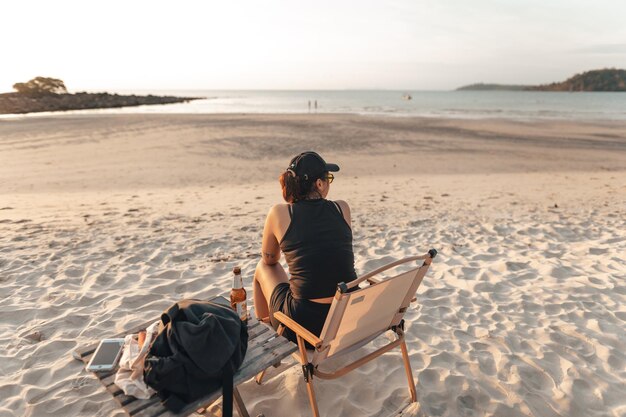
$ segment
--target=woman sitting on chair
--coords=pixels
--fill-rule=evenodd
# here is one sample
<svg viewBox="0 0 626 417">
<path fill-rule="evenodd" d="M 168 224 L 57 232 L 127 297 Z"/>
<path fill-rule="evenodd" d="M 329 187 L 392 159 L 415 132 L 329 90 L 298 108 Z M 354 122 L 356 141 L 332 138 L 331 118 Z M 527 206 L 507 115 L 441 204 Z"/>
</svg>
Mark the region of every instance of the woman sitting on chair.
<svg viewBox="0 0 626 417">
<path fill-rule="evenodd" d="M 351 282 L 356 278 L 352 240 L 350 209 L 346 202 L 325 200 L 334 177 L 330 172 L 340 171 L 336 164 L 328 164 L 316 152 L 304 152 L 293 158 L 285 171 L 279 178 L 284 199 L 288 204 L 277 204 L 270 209 L 265 224 L 262 242 L 262 258 L 256 268 L 253 282 L 255 311 L 257 318 L 270 321 L 275 330 L 279 324 L 273 317 L 273 313 L 279 310 L 319 337 L 339 282 Z M 284 254 L 289 269 L 290 279 L 279 262 L 281 250 Z M 294 333 L 287 329 L 284 334 L 291 341 L 296 341 Z"/>
</svg>

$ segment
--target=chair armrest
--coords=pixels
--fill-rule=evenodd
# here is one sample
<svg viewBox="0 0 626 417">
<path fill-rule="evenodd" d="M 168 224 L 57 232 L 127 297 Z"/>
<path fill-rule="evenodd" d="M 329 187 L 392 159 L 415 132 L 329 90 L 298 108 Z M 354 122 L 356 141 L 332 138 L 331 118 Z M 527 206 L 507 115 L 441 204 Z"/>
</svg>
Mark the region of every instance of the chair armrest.
<svg viewBox="0 0 626 417">
<path fill-rule="evenodd" d="M 361 283 L 367 280 L 372 285 L 371 278 L 380 273 L 395 267 L 399 265 L 417 260 L 426 260 L 422 266 L 431 264 L 433 258 L 437 255 L 437 251 L 435 249 L 431 249 L 424 255 L 408 257 L 388 264 L 383 266 L 352 281 L 347 283 L 340 283 L 340 285 L 343 285 L 343 288 L 338 288 L 338 291 L 342 293 L 350 289 L 357 287 Z"/>
<path fill-rule="evenodd" d="M 284 325 L 296 333 L 296 334 L 304 339 L 317 349 L 321 346 L 321 340 L 316 336 L 292 319 L 281 312 L 273 312 L 275 318 Z"/>
</svg>

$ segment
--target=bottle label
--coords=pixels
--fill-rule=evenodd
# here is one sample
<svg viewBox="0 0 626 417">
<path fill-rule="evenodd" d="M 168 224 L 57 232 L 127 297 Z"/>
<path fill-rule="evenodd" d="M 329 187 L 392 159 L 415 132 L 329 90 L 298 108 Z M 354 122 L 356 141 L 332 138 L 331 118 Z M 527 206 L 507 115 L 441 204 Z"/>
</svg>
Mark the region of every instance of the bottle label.
<svg viewBox="0 0 626 417">
<path fill-rule="evenodd" d="M 235 305 L 235 310 L 240 319 L 244 321 L 247 320 L 247 305 L 246 301 L 242 301 L 240 302 L 236 302 Z"/>
</svg>

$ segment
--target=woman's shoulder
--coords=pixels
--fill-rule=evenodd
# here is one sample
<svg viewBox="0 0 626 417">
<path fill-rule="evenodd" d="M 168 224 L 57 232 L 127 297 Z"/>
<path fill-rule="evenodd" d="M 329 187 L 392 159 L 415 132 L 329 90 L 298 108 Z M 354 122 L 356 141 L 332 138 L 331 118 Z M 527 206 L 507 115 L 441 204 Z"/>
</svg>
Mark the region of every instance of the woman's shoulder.
<svg viewBox="0 0 626 417">
<path fill-rule="evenodd" d="M 286 203 L 280 203 L 273 205 L 270 209 L 268 215 L 270 217 L 279 216 L 277 217 L 282 217 L 285 215 L 289 216 L 289 208 L 290 204 Z"/>
<path fill-rule="evenodd" d="M 270 209 L 270 211 L 274 211 L 278 210 L 279 211 L 283 210 L 287 210 L 288 208 L 291 204 L 287 203 L 277 203 L 279 204 L 274 204 Z"/>
<path fill-rule="evenodd" d="M 342 210 L 348 210 L 350 209 L 349 205 L 346 201 L 342 200 L 333 200 L 333 204 L 334 203 L 340 206 Z"/>
</svg>

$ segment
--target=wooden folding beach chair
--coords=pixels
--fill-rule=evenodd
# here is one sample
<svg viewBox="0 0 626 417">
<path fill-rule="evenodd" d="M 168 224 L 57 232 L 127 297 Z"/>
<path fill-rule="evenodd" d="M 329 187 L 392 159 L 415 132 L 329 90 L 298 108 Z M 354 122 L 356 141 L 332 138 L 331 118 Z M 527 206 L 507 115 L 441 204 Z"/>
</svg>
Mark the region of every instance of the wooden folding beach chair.
<svg viewBox="0 0 626 417">
<path fill-rule="evenodd" d="M 316 336 L 287 316 L 279 312 L 273 314 L 281 324 L 277 330 L 280 335 L 286 326 L 296 334 L 299 351 L 295 353 L 302 366 L 304 379 L 306 383 L 309 398 L 314 416 L 320 417 L 313 385 L 313 376 L 325 379 L 338 378 L 398 346 L 401 350 L 409 386 L 411 402 L 416 402 L 416 391 L 404 337 L 404 315 L 431 263 L 438 251 L 431 249 L 426 255 L 410 257 L 388 264 L 350 282 L 339 285 L 320 336 Z M 395 334 L 395 340 L 376 350 L 332 372 L 320 371 L 319 366 L 326 360 L 357 349 L 367 344 L 388 330 Z M 387 270 L 418 260 L 425 260 L 421 266 L 391 277 L 377 279 L 376 276 Z M 305 347 L 305 340 L 315 347 L 311 359 Z M 348 293 L 365 281 L 369 282 L 369 286 Z M 262 383 L 264 372 L 260 372 L 256 379 L 257 383 Z"/>
</svg>

